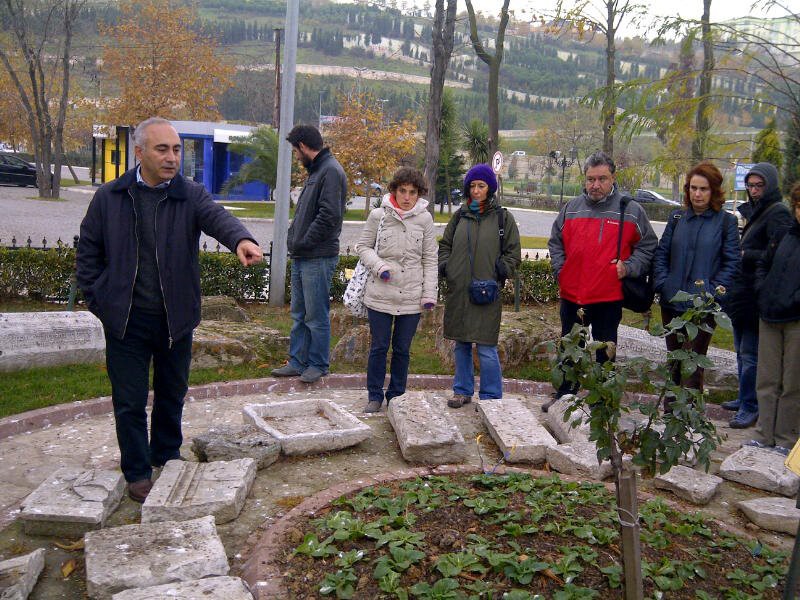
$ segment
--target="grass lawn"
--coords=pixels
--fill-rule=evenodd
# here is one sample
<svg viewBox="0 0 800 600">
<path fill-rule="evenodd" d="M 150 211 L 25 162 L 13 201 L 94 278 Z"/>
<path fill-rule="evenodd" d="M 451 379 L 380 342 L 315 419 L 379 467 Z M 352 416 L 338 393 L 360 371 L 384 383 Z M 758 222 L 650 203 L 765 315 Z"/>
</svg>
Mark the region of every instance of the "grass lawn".
<svg viewBox="0 0 800 600">
<path fill-rule="evenodd" d="M 0 418 L 35 409 L 63 403 L 109 395 L 111 391 L 104 364 L 93 364 L 31 369 L 3 374 L 0 378 Z M 272 360 L 264 359 L 240 365 L 217 368 L 193 369 L 190 375 L 190 386 L 215 382 L 268 377 L 271 369 L 279 365 Z M 430 320 L 423 320 L 412 343 L 410 373 L 451 375 L 451 371 L 443 365 L 434 350 L 435 336 Z M 254 321 L 263 323 L 287 336 L 291 328 L 291 319 L 288 307 L 276 308 L 261 304 L 245 306 Z M 547 360 L 534 360 L 522 366 L 504 371 L 504 377 L 549 382 L 551 370 Z M 44 311 L 65 310 L 64 305 L 13 299 L 0 301 L 0 312 Z M 732 350 L 732 334 L 718 328 L 712 340 L 712 345 Z M 330 370 L 335 373 L 352 373 L 363 372 L 364 366 L 333 362 Z M 644 328 L 643 316 L 625 310 L 622 323 L 639 328 Z M 735 390 L 710 393 L 710 401 L 718 403 L 735 397 Z M 557 305 L 536 307 L 549 319 L 558 319 Z M 659 307 L 654 307 L 651 323 L 660 320 Z M 332 345 L 339 339 L 332 337 Z"/>
</svg>

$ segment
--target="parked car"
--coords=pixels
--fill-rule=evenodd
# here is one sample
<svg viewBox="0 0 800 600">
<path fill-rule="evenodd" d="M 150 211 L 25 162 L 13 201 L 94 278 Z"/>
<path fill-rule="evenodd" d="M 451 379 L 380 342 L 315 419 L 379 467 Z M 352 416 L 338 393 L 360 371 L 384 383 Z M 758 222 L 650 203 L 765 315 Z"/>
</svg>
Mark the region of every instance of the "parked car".
<svg viewBox="0 0 800 600">
<path fill-rule="evenodd" d="M 673 206 L 677 207 L 681 205 L 680 202 L 666 198 L 660 194 L 654 191 L 642 189 L 637 189 L 635 192 L 634 199 L 640 203 L 650 203 Z"/>
<path fill-rule="evenodd" d="M 521 157 L 526 156 L 526 151 L 522 150 L 516 150 L 511 153 L 511 156 L 517 156 Z"/>
<path fill-rule="evenodd" d="M 37 187 L 36 172 L 35 167 L 12 153 L 0 152 L 0 183 L 14 184 L 20 186 L 25 186 L 29 185 Z"/>
<path fill-rule="evenodd" d="M 740 234 L 741 233 L 746 223 L 746 221 L 741 213 L 739 212 L 738 207 L 741 203 L 734 200 L 726 200 L 723 205 L 725 210 L 730 213 L 737 217 L 737 223 Z"/>
</svg>

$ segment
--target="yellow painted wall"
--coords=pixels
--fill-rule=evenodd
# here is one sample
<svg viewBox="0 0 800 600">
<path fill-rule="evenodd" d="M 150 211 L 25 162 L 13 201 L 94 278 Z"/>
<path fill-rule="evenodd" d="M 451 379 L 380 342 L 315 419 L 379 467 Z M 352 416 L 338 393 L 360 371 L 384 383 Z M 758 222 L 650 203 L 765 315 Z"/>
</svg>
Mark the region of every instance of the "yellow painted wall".
<svg viewBox="0 0 800 600">
<path fill-rule="evenodd" d="M 112 160 L 112 154 L 116 149 L 116 138 L 103 139 L 104 154 L 103 158 L 104 164 L 104 173 L 103 182 L 111 181 L 117 177 L 116 172 L 116 166 Z M 126 169 L 127 160 L 124 140 L 120 140 L 119 155 L 119 174 L 122 175 Z"/>
</svg>

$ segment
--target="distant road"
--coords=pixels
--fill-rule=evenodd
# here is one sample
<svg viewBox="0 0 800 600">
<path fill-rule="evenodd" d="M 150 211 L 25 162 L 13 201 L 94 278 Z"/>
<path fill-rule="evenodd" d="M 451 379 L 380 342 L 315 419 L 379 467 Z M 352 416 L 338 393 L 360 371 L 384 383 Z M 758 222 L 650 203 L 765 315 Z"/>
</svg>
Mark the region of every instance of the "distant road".
<svg viewBox="0 0 800 600">
<path fill-rule="evenodd" d="M 16 237 L 18 245 L 24 245 L 27 237 L 31 237 L 33 245 L 40 246 L 42 238 L 46 238 L 50 247 L 59 238 L 66 243 L 71 243 L 73 236 L 79 234 L 79 226 L 94 192 L 92 187 L 62 188 L 62 201 L 38 200 L 35 189 L 0 185 L 0 246 L 10 246 L 12 237 Z M 519 227 L 521 235 L 548 237 L 557 213 L 532 209 L 511 208 Z M 271 219 L 246 218 L 242 220 L 266 251 L 273 237 L 273 223 Z M 343 254 L 349 246 L 352 252 L 363 225 L 359 222 L 344 224 L 340 241 Z M 201 239 L 210 249 L 216 246 L 217 241 L 204 235 Z M 656 233 L 660 236 L 664 228 L 664 223 L 653 223 Z M 437 225 L 437 234 L 441 235 L 445 225 Z"/>
</svg>

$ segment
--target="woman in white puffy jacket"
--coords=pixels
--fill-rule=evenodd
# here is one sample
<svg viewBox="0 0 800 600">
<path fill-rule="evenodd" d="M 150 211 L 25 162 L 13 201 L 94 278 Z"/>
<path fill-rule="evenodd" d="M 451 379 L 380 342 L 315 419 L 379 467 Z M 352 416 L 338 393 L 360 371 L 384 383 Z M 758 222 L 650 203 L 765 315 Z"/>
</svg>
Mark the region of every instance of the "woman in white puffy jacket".
<svg viewBox="0 0 800 600">
<path fill-rule="evenodd" d="M 432 310 L 436 304 L 438 283 L 437 264 L 438 247 L 432 216 L 427 209 L 428 201 L 421 197 L 427 192 L 423 175 L 417 169 L 402 167 L 395 173 L 380 207 L 372 210 L 363 229 L 356 247 L 360 260 L 369 271 L 363 302 L 367 308 L 371 335 L 371 345 L 367 370 L 368 403 L 364 412 L 379 412 L 385 396 L 387 402 L 405 392 L 410 357 L 410 347 L 417 328 L 422 310 Z M 392 350 L 389 385 L 384 394 L 387 355 L 390 343 Z"/>
</svg>

